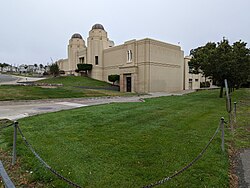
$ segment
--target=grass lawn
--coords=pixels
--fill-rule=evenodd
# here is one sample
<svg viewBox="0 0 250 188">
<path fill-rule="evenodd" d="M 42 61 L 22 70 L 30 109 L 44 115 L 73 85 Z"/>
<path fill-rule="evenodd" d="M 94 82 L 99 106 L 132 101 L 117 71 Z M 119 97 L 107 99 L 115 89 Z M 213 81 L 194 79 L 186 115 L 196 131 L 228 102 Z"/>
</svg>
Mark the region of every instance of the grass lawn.
<svg viewBox="0 0 250 188">
<path fill-rule="evenodd" d="M 51 78 L 44 80 L 38 81 L 38 83 L 59 84 L 63 84 L 63 87 L 51 88 L 44 88 L 36 86 L 0 86 L 0 101 L 9 100 L 29 100 L 42 99 L 65 98 L 72 98 L 91 97 L 106 96 L 110 96 L 125 95 L 125 93 L 120 93 L 120 92 L 101 89 L 88 89 L 78 88 L 74 86 L 83 86 L 102 87 L 106 87 L 111 85 L 101 81 L 95 80 L 85 77 L 67 76 L 69 77 L 61 77 Z"/>
<path fill-rule="evenodd" d="M 244 93 L 236 92 L 234 95 L 234 101 L 237 101 L 237 105 L 236 109 L 237 113 L 237 118 L 236 129 L 233 135 L 233 138 L 236 149 L 246 148 L 250 148 L 250 89 L 244 91 Z"/>
<path fill-rule="evenodd" d="M 221 117 L 226 117 L 225 99 L 218 98 L 218 90 L 212 91 L 203 91 L 183 96 L 176 96 L 147 99 L 145 103 L 125 103 L 94 106 L 59 112 L 46 114 L 25 118 L 19 121 L 21 128 L 27 139 L 45 161 L 63 175 L 82 186 L 91 188 L 98 187 L 125 187 L 141 187 L 171 175 L 176 171 L 180 169 L 196 157 L 207 143 L 217 128 Z M 227 152 L 223 153 L 220 146 L 221 142 L 219 132 L 203 157 L 188 170 L 160 187 L 229 187 L 228 169 L 229 165 Z M 18 155 L 21 159 L 24 170 L 32 171 L 32 180 L 37 181 L 44 181 L 52 187 L 69 187 L 67 185 L 42 167 L 32 154 L 24 145 L 19 135 L 17 147 Z M 11 150 L 12 134 L 12 129 L 5 129 L 1 134 L 1 147 Z M 246 100 L 250 90 L 241 90 L 234 93 L 238 100 Z M 231 134 L 226 130 L 228 141 Z"/>
</svg>

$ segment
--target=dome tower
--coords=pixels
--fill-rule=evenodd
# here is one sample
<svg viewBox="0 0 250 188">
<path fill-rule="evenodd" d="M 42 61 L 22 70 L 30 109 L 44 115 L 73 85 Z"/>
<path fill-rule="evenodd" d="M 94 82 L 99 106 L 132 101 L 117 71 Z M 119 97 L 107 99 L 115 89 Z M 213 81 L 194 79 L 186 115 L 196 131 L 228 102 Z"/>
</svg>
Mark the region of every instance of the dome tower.
<svg viewBox="0 0 250 188">
<path fill-rule="evenodd" d="M 88 64 L 92 64 L 93 65 L 93 69 L 91 74 L 91 78 L 92 77 L 96 79 L 103 80 L 103 70 L 102 72 L 103 64 L 103 50 L 108 48 L 112 46 L 109 44 L 113 44 L 109 41 L 107 33 L 104 28 L 103 25 L 99 24 L 95 24 L 89 32 L 88 43 Z"/>
<path fill-rule="evenodd" d="M 82 37 L 79 33 L 74 33 L 69 41 L 68 50 L 68 60 L 69 70 L 72 70 L 72 75 L 77 67 L 78 62 L 79 63 L 78 53 L 85 48 L 86 48 L 85 42 Z"/>
</svg>

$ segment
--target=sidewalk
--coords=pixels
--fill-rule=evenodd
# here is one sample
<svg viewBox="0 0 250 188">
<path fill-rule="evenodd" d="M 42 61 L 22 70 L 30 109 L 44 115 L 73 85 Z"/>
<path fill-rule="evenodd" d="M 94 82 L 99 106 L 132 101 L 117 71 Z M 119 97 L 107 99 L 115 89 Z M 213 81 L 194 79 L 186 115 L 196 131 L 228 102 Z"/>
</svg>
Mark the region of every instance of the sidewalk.
<svg viewBox="0 0 250 188">
<path fill-rule="evenodd" d="M 0 82 L 0 85 L 17 85 L 21 83 L 24 84 L 22 83 L 29 82 L 34 82 L 40 80 L 45 79 L 47 78 L 42 78 L 30 77 L 18 76 L 12 75 L 8 75 L 10 76 L 16 79 L 14 80 L 4 82 Z"/>
<path fill-rule="evenodd" d="M 239 178 L 239 188 L 250 188 L 250 148 L 242 151 L 239 155 L 239 163 L 237 169 L 237 174 Z"/>
<path fill-rule="evenodd" d="M 191 91 L 185 92 L 182 91 L 178 93 L 153 93 L 146 95 L 139 96 L 121 97 L 106 97 L 84 98 L 74 98 L 56 99 L 38 100 L 16 101 L 0 101 L 0 119 L 4 119 L 4 118 L 12 120 L 17 120 L 26 117 L 44 113 L 53 112 L 70 109 L 89 106 L 107 104 L 111 103 L 134 102 L 144 102 L 144 99 L 157 97 L 177 95 L 177 96 L 189 93 L 195 91 Z"/>
</svg>

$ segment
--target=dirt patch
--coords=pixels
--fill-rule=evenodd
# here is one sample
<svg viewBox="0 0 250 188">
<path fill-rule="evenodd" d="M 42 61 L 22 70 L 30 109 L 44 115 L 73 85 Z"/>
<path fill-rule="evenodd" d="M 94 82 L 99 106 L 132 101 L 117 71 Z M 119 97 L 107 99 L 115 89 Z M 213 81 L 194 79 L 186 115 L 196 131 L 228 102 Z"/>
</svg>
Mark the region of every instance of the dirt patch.
<svg viewBox="0 0 250 188">
<path fill-rule="evenodd" d="M 230 188 L 238 188 L 239 186 L 239 180 L 237 172 L 237 168 L 235 167 L 237 167 L 239 162 L 238 159 L 239 152 L 235 149 L 234 150 L 233 143 L 230 143 L 228 151 L 230 167 L 229 172 L 230 184 Z"/>
<path fill-rule="evenodd" d="M 47 186 L 39 182 L 31 182 L 30 179 L 31 179 L 30 177 L 32 172 L 27 171 L 22 168 L 20 164 L 20 160 L 18 157 L 16 164 L 13 166 L 12 167 L 11 160 L 12 160 L 10 152 L 2 151 L 4 150 L 0 149 L 0 154 L 1 160 L 3 164 L 5 169 L 9 176 L 11 180 L 14 184 L 16 187 L 27 188 L 40 188 L 45 187 Z M 3 187 L 3 185 L 1 177 L 0 178 L 0 187 Z"/>
<path fill-rule="evenodd" d="M 12 152 L 10 151 L 6 151 L 1 148 L 0 149 L 0 160 L 1 160 L 8 175 L 16 187 L 25 188 L 37 188 L 48 187 L 40 182 L 32 182 L 31 179 L 31 173 L 33 172 L 30 172 L 22 168 L 21 165 L 20 158 L 17 158 L 16 164 L 14 165 L 12 165 Z M 7 119 L 0 119 L 0 127 L 3 126 L 11 124 L 13 122 Z M 3 184 L 1 176 L 0 179 L 0 187 L 4 187 Z M 1 137 L 1 133 L 0 135 Z"/>
</svg>

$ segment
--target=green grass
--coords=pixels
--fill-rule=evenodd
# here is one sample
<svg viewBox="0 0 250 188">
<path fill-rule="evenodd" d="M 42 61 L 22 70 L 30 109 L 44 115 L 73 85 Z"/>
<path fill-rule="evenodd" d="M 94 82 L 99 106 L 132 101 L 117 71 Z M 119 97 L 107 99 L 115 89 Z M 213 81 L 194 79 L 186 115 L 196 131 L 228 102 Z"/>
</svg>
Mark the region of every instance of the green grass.
<svg viewBox="0 0 250 188">
<path fill-rule="evenodd" d="M 120 92 L 101 89 L 88 89 L 78 88 L 74 86 L 90 86 L 97 87 L 101 86 L 105 87 L 106 86 L 111 86 L 107 83 L 85 77 L 78 77 L 70 76 L 68 77 L 61 77 L 51 78 L 44 80 L 38 81 L 38 83 L 59 84 L 63 84 L 63 87 L 51 88 L 44 88 L 36 86 L 0 86 L 0 101 L 9 100 L 28 100 L 43 99 L 66 98 L 71 98 L 92 97 L 109 96 L 126 95 Z"/>
<path fill-rule="evenodd" d="M 63 76 L 61 77 L 55 77 L 49 78 L 45 80 L 41 80 L 37 82 L 39 83 L 43 83 L 58 84 L 63 84 L 65 86 L 98 86 L 109 86 L 111 85 L 105 82 L 93 79 L 87 77 L 71 76 Z"/>
<path fill-rule="evenodd" d="M 63 175 L 84 187 L 141 187 L 170 175 L 184 166 L 196 157 L 207 143 L 218 126 L 221 116 L 226 117 L 225 104 L 225 99 L 218 98 L 218 90 L 214 91 L 203 91 L 183 96 L 164 97 L 153 99 L 149 99 L 144 103 L 126 103 L 95 106 L 41 115 L 22 119 L 20 125 L 23 132 L 28 140 L 45 161 Z M 228 170 L 228 161 L 227 152 L 223 153 L 220 146 L 221 142 L 220 135 L 217 135 L 205 154 L 196 164 L 182 174 L 160 187 L 229 187 Z M 46 181 L 53 187 L 67 187 L 67 185 L 44 169 L 24 145 L 19 136 L 18 141 L 18 155 L 21 159 L 24 166 L 28 171 L 32 171 L 32 180 Z M 1 145 L 11 149 L 12 131 L 8 129 L 2 133 Z M 245 90 L 235 92 L 240 96 L 244 95 Z"/>
<path fill-rule="evenodd" d="M 250 91 L 249 89 L 245 89 L 243 93 L 237 92 L 234 93 L 234 98 L 237 103 L 236 112 L 237 110 L 237 121 L 233 135 L 233 140 L 235 145 L 237 149 L 244 148 L 250 148 Z"/>
</svg>

